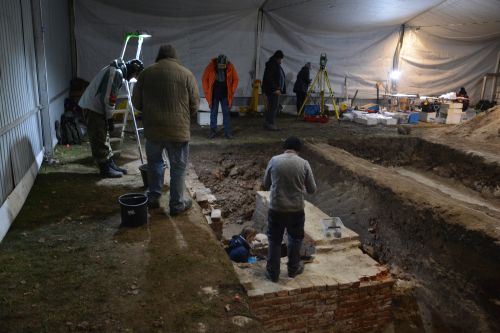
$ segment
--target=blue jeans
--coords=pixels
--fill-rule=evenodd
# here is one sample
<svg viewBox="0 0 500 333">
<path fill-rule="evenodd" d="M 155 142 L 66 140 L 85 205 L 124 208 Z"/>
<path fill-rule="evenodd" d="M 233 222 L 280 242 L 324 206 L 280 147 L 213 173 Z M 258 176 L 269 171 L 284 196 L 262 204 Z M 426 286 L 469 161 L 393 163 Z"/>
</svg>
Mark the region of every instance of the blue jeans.
<svg viewBox="0 0 500 333">
<path fill-rule="evenodd" d="M 163 182 L 164 164 L 162 153 L 165 148 L 168 156 L 170 167 L 170 194 L 169 207 L 176 209 L 183 210 L 185 206 L 184 194 L 185 184 L 184 182 L 189 152 L 189 142 L 153 142 L 148 140 L 146 143 L 146 152 L 148 163 L 148 198 L 152 201 L 158 200 L 162 193 Z"/>
<path fill-rule="evenodd" d="M 304 238 L 304 228 L 305 216 L 304 211 L 292 212 L 280 212 L 269 209 L 268 216 L 268 232 L 267 232 L 269 244 L 268 252 L 267 269 L 270 276 L 274 278 L 279 277 L 280 271 L 281 245 L 283 238 L 285 228 L 288 234 L 288 244 L 287 248 L 288 264 L 288 272 L 296 272 L 300 264 L 300 250 L 303 238 Z"/>
<path fill-rule="evenodd" d="M 224 135 L 227 136 L 231 135 L 230 116 L 229 106 L 228 102 L 228 98 L 226 97 L 219 98 L 214 96 L 212 103 L 210 119 L 210 127 L 212 131 L 217 131 L 217 121 L 219 102 L 221 105 L 223 117 Z"/>
</svg>

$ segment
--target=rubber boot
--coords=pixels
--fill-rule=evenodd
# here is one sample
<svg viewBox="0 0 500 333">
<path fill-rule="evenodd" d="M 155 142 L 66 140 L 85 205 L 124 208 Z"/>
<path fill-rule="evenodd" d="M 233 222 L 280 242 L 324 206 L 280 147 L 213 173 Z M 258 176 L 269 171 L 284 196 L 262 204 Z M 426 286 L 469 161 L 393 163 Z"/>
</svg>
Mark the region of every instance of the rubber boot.
<svg viewBox="0 0 500 333">
<path fill-rule="evenodd" d="M 109 159 L 110 166 L 111 168 L 124 174 L 125 175 L 126 175 L 128 171 L 125 169 L 118 166 L 112 158 Z"/>
<path fill-rule="evenodd" d="M 100 175 L 104 178 L 118 178 L 123 176 L 123 173 L 114 169 L 110 166 L 110 162 L 108 159 L 108 161 L 101 163 L 99 163 Z"/>
</svg>

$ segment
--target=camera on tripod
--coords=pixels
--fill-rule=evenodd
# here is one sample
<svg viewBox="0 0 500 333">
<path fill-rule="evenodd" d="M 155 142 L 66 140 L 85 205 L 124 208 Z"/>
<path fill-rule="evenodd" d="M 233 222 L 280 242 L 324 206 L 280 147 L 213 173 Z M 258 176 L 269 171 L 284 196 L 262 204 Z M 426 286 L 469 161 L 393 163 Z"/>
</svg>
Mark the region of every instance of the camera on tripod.
<svg viewBox="0 0 500 333">
<path fill-rule="evenodd" d="M 327 62 L 327 55 L 324 53 L 323 52 L 320 56 L 320 60 L 319 65 L 320 63 L 320 69 L 323 70 L 325 69 Z"/>
</svg>

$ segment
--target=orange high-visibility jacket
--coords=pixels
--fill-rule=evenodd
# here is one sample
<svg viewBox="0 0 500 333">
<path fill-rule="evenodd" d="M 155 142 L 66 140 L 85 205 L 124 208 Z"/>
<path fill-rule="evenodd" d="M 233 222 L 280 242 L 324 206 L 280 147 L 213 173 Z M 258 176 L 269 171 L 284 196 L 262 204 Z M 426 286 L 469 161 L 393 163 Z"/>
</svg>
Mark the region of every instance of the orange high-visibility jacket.
<svg viewBox="0 0 500 333">
<path fill-rule="evenodd" d="M 217 63 L 217 59 L 213 58 L 207 66 L 204 71 L 202 78 L 203 92 L 204 90 L 205 97 L 211 109 L 212 106 L 213 88 L 216 78 Z M 228 92 L 227 96 L 228 100 L 229 107 L 232 107 L 233 96 L 235 92 L 238 85 L 238 76 L 235 68 L 232 63 L 228 62 L 226 69 L 226 80 Z"/>
</svg>

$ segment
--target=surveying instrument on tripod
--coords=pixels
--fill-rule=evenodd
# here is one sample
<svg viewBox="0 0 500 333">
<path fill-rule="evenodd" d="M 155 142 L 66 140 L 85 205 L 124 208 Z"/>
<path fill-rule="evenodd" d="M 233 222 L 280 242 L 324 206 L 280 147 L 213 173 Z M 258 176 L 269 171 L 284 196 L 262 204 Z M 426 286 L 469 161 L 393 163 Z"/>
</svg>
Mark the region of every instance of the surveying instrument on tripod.
<svg viewBox="0 0 500 333">
<path fill-rule="evenodd" d="M 325 87 L 328 89 L 330 98 L 336 115 L 336 119 L 340 121 L 338 108 L 336 104 L 327 71 L 326 72 L 327 56 L 323 52 L 320 56 L 320 63 L 319 61 L 320 68 L 315 77 L 312 84 L 308 90 L 306 97 L 299 111 L 298 116 L 304 115 L 304 121 L 324 122 L 328 120 L 328 116 L 325 111 Z M 309 115 L 304 112 L 304 110 L 307 104 L 312 98 L 311 94 L 314 90 L 316 86 L 318 86 L 320 97 L 319 114 L 313 115 Z"/>
</svg>

